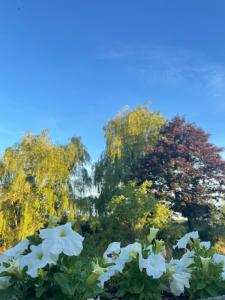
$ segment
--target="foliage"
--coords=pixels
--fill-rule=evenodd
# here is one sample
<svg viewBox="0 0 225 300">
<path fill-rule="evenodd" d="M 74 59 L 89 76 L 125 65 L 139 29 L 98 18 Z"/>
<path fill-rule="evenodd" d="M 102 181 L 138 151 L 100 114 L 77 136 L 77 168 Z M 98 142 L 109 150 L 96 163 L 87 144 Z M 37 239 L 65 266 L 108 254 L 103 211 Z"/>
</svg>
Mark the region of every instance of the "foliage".
<svg viewBox="0 0 225 300">
<path fill-rule="evenodd" d="M 0 281 L 0 300 L 6 300 L 13 296 L 17 299 L 30 300 L 36 299 L 45 300 L 49 299 L 56 300 L 68 299 L 85 300 L 101 293 L 101 288 L 97 287 L 96 280 L 90 280 L 90 276 L 93 271 L 93 262 L 79 256 L 82 246 L 80 242 L 83 238 L 71 230 L 68 222 L 68 224 L 57 227 L 52 229 L 42 230 L 40 234 L 29 238 L 29 246 L 21 248 L 21 243 L 14 248 L 7 251 L 0 257 L 0 270 L 1 274 Z M 31 265 L 29 257 L 35 250 L 38 246 L 42 252 L 37 258 L 34 257 Z M 61 243 L 67 246 L 66 247 L 56 251 L 54 243 Z M 49 258 L 53 254 L 57 256 L 57 261 L 51 263 L 47 262 Z M 52 247 L 45 249 L 44 244 L 50 239 Z M 52 234 L 45 240 L 43 236 L 49 231 Z M 68 249 L 73 252 L 68 256 Z M 56 231 L 61 235 L 55 236 Z M 5 287 L 3 284 L 5 279 Z M 76 250 L 80 248 L 78 252 Z M 35 268 L 35 274 L 33 271 Z"/>
<path fill-rule="evenodd" d="M 151 218 L 149 218 L 149 224 L 160 229 L 164 229 L 168 227 L 171 222 L 172 212 L 167 203 L 159 202 L 158 201 L 155 205 L 154 210 L 152 214 Z"/>
<path fill-rule="evenodd" d="M 171 216 L 172 212 L 165 203 L 156 201 L 151 191 L 151 182 L 145 182 L 139 186 L 134 182 L 130 182 L 127 184 L 122 184 L 118 189 L 112 200 L 108 205 L 109 214 L 106 216 L 93 216 L 89 218 L 84 218 L 75 223 L 79 225 L 80 230 L 85 237 L 85 254 L 88 255 L 92 252 L 92 248 L 94 248 L 96 253 L 100 254 L 111 240 L 119 240 L 124 244 L 132 242 L 136 239 L 141 239 L 147 234 L 149 227 L 154 226 L 165 230 L 171 222 Z"/>
<path fill-rule="evenodd" d="M 214 253 L 212 249 L 206 249 L 205 247 L 201 247 L 199 240 L 195 240 L 191 246 L 193 251 L 195 251 L 194 264 L 190 284 L 190 288 L 187 292 L 191 298 L 197 299 L 204 298 L 212 297 L 223 294 L 225 290 L 225 282 L 221 275 L 223 263 L 216 263 L 212 258 Z"/>
<path fill-rule="evenodd" d="M 145 273 L 140 271 L 137 260 L 136 258 L 136 262 L 131 264 L 127 264 L 126 268 L 124 270 L 123 274 L 117 274 L 112 282 L 112 286 L 117 289 L 116 296 L 121 299 L 128 300 L 132 300 L 141 299 L 146 300 L 150 299 L 154 300 L 161 299 L 162 292 L 167 289 L 163 283 L 163 280 L 155 279 L 151 278 Z"/>
<path fill-rule="evenodd" d="M 93 299 L 98 296 L 109 299 L 116 298 L 126 300 L 147 300 L 151 299 L 160 300 L 165 296 L 170 298 L 182 296 L 182 299 L 194 299 L 225 294 L 225 256 L 215 253 L 209 242 L 201 242 L 197 232 L 191 232 L 184 235 L 168 253 L 164 241 L 157 238 L 158 230 L 153 227 L 143 242 L 137 241 L 124 247 L 118 242 L 110 243 L 103 255 L 98 261 L 94 257 L 90 259 L 80 256 L 83 246 L 83 237 L 73 230 L 70 222 L 60 226 L 41 229 L 39 233 L 22 241 L 13 248 L 6 251 L 0 255 L 0 300 L 8 300 L 12 297 L 18 300 L 32 300 L 36 299 L 45 300 L 55 300 L 59 299 L 70 300 L 76 299 L 80 300 Z M 50 226 L 57 223 L 58 218 L 52 218 Z"/>
<path fill-rule="evenodd" d="M 21 143 L 7 149 L 1 161 L 0 192 L 0 246 L 5 247 L 11 245 L 38 230 L 46 221 L 49 215 L 55 215 L 70 214 L 73 218 L 75 213 L 74 190 L 71 181 L 71 177 L 76 171 L 80 167 L 87 161 L 88 156 L 83 146 L 78 138 L 72 138 L 70 142 L 65 146 L 55 145 L 49 139 L 47 132 L 43 132 L 41 135 L 35 136 L 29 133 L 25 135 Z"/>
<path fill-rule="evenodd" d="M 77 197 L 76 204 L 77 211 L 77 215 L 84 217 L 91 218 L 94 214 L 95 216 L 95 211 L 96 197 L 91 196 L 88 196 L 84 197 Z"/>
<path fill-rule="evenodd" d="M 225 227 L 223 202 L 225 193 L 225 163 L 220 154 L 222 150 L 209 142 L 209 135 L 199 128 L 178 117 L 167 123 L 159 113 L 152 113 L 145 105 L 132 110 L 124 111 L 108 122 L 104 129 L 106 141 L 106 149 L 95 166 L 94 181 L 85 167 L 89 157 L 79 138 L 74 138 L 65 146 L 52 144 L 46 131 L 36 137 L 28 133 L 20 143 L 6 150 L 0 162 L 0 247 L 4 250 L 23 238 L 23 241 L 0 255 L 0 300 L 7 300 L 16 295 L 18 299 L 66 299 L 91 300 L 100 295 L 102 299 L 142 300 L 181 297 L 185 299 L 205 298 L 225 293 L 225 257 L 216 253 L 225 254 Z M 197 232 L 186 233 L 194 227 L 198 229 L 201 238 L 213 241 L 213 248 L 206 242 L 201 242 Z M 175 219 L 173 210 L 183 214 L 187 219 Z M 34 235 L 37 230 L 46 226 L 50 215 L 56 215 L 51 218 L 47 229 L 42 229 Z M 82 237 L 71 229 L 71 225 L 86 238 Z M 100 194 L 94 193 L 97 185 Z M 54 228 L 59 223 L 63 225 Z"/>
<path fill-rule="evenodd" d="M 121 248 L 120 244 L 116 242 L 110 244 L 104 254 L 105 265 L 99 277 L 100 286 L 105 286 L 106 291 L 110 292 L 120 299 L 162 299 L 163 295 L 167 295 L 170 299 L 172 293 L 175 297 L 182 296 L 182 299 L 188 299 L 205 298 L 211 296 L 223 295 L 225 292 L 225 256 L 215 254 L 212 248 L 210 248 L 210 242 L 201 242 L 197 232 L 190 232 L 182 237 L 173 248 L 178 248 L 172 257 L 168 256 L 166 248 L 162 240 L 156 239 L 157 230 L 152 228 L 144 244 L 137 242 Z"/>
<path fill-rule="evenodd" d="M 165 241 L 167 246 L 170 247 L 176 242 L 179 237 L 184 235 L 186 234 L 188 230 L 188 226 L 184 223 L 180 223 L 176 222 L 172 221 L 174 222 L 169 223 L 167 226 L 162 228 L 158 235 L 159 235 L 159 237 Z"/>
<path fill-rule="evenodd" d="M 225 255 L 225 238 L 223 237 L 222 237 L 218 239 L 214 245 L 214 248 L 216 252 L 221 254 Z"/>
<path fill-rule="evenodd" d="M 88 277 L 91 273 L 92 269 L 92 264 L 84 259 L 82 258 L 73 258 L 62 256 L 57 267 L 48 268 L 44 271 L 40 272 L 40 276 L 36 279 L 32 279 L 23 272 L 22 278 L 14 278 L 11 284 L 15 287 L 0 293 L 0 299 L 4 300 L 8 299 L 8 296 L 16 296 L 16 299 L 27 300 L 32 300 L 36 299 L 45 300 L 64 300 L 68 299 L 85 300 L 102 291 L 94 284 L 87 283 Z"/>
<path fill-rule="evenodd" d="M 209 218 L 211 208 L 214 207 L 215 203 L 224 200 L 225 183 L 225 163 L 220 154 L 223 149 L 217 147 L 209 142 L 209 135 L 193 124 L 185 122 L 185 120 L 176 116 L 172 121 L 168 122 L 161 131 L 161 138 L 154 149 L 150 146 L 144 158 L 142 159 L 134 177 L 140 182 L 147 180 L 151 180 L 154 188 L 158 197 L 163 198 L 170 201 L 174 210 L 180 212 L 188 219 L 189 225 L 189 229 L 193 229 L 194 221 L 202 221 Z"/>
<path fill-rule="evenodd" d="M 165 120 L 160 113 L 152 113 L 147 106 L 139 106 L 132 111 L 128 109 L 120 113 L 106 124 L 104 128 L 104 134 L 106 141 L 106 148 L 100 159 L 95 166 L 95 183 L 99 186 L 101 193 L 98 204 L 98 209 L 100 213 L 104 213 L 107 202 L 111 199 L 119 183 L 126 183 L 127 179 L 132 173 L 145 150 L 146 145 L 150 144 L 154 146 L 159 138 L 159 132 L 162 126 L 165 122 Z"/>
<path fill-rule="evenodd" d="M 137 239 L 137 232 L 144 228 L 148 221 L 148 217 L 154 209 L 155 204 L 155 200 L 152 194 L 147 190 L 151 187 L 151 182 L 144 182 L 141 186 L 137 186 L 135 182 L 130 182 L 126 185 L 122 185 L 117 191 L 116 195 L 112 199 L 109 205 L 109 210 L 112 217 L 114 219 L 120 224 L 125 226 L 126 230 L 130 233 L 131 240 Z"/>
<path fill-rule="evenodd" d="M 100 256 L 109 243 L 113 240 L 120 240 L 124 244 L 131 242 L 131 235 L 129 230 L 128 230 L 126 225 L 122 224 L 117 220 L 110 215 L 106 216 L 95 217 L 90 220 L 85 222 L 85 230 L 81 222 L 81 227 L 82 235 L 85 236 L 84 245 L 84 255 L 90 258 L 93 254 L 93 248 L 96 255 Z"/>
</svg>

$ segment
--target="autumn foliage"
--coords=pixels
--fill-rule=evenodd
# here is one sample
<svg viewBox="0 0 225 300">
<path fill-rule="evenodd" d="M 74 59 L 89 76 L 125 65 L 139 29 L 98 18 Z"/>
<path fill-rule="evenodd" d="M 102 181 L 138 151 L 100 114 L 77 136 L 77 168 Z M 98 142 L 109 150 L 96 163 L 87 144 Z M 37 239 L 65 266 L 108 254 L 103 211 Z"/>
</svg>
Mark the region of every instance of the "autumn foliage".
<svg viewBox="0 0 225 300">
<path fill-rule="evenodd" d="M 135 178 L 140 182 L 151 179 L 158 198 L 162 198 L 170 202 L 174 210 L 180 212 L 188 218 L 189 228 L 193 230 L 193 221 L 206 219 L 210 217 L 210 208 L 224 199 L 225 183 L 225 163 L 220 154 L 224 150 L 209 142 L 209 135 L 199 128 L 194 124 L 186 122 L 183 118 L 175 117 L 163 127 L 160 133 L 161 138 L 156 147 L 148 146 L 137 170 L 134 170 Z"/>
</svg>

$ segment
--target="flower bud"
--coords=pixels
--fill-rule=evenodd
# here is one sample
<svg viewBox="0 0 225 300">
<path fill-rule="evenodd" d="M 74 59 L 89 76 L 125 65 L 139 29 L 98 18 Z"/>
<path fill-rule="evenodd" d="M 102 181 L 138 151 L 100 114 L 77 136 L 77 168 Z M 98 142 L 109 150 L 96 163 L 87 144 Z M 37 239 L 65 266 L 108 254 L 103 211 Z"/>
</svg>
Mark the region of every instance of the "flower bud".
<svg viewBox="0 0 225 300">
<path fill-rule="evenodd" d="M 151 243 L 152 243 L 152 242 L 155 238 L 159 230 L 160 229 L 158 229 L 154 227 L 152 227 L 151 229 L 150 227 L 150 232 L 147 237 L 148 242 Z"/>
</svg>

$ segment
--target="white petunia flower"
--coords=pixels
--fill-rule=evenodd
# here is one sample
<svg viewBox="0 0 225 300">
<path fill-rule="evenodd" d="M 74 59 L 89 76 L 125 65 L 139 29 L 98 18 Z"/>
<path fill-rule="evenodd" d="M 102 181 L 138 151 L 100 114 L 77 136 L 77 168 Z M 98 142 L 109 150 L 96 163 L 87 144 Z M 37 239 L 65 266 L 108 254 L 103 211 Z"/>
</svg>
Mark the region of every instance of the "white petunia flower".
<svg viewBox="0 0 225 300">
<path fill-rule="evenodd" d="M 4 252 L 4 255 L 8 256 L 13 257 L 16 259 L 17 258 L 21 255 L 22 255 L 24 251 L 28 249 L 29 244 L 29 240 L 28 239 L 24 239 L 15 246 L 13 248 L 9 249 Z"/>
<path fill-rule="evenodd" d="M 22 269 L 20 264 L 21 258 L 21 257 L 17 259 L 14 259 L 14 258 L 8 261 L 7 260 L 8 265 L 9 266 L 5 267 L 5 271 L 11 276 L 16 276 L 17 278 L 21 278 L 22 276 Z"/>
<path fill-rule="evenodd" d="M 185 253 L 180 259 L 181 260 L 178 260 L 176 265 L 182 270 L 186 271 L 194 261 L 195 252 L 193 251 L 189 251 Z"/>
<path fill-rule="evenodd" d="M 24 239 L 15 246 L 14 247 L 7 250 L 2 254 L 0 256 L 0 272 L 6 271 L 12 275 L 19 277 L 21 276 L 22 272 L 20 264 L 21 259 L 24 252 L 28 247 L 30 242 L 26 239 Z M 10 279 L 8 276 L 4 276 L 6 277 L 0 277 L 1 283 L 2 284 L 7 285 Z M 4 265 L 7 264 L 7 267 Z"/>
<path fill-rule="evenodd" d="M 161 254 L 157 254 L 151 253 L 148 257 L 147 259 L 141 259 L 139 263 L 139 267 L 141 271 L 144 267 L 146 270 L 146 272 L 148 276 L 152 276 L 155 279 L 157 279 L 161 277 L 166 271 L 166 263 L 164 258 Z"/>
<path fill-rule="evenodd" d="M 221 263 L 222 262 L 224 266 L 225 264 L 225 256 L 220 254 L 217 254 L 217 253 L 213 255 L 213 261 L 216 263 Z"/>
<path fill-rule="evenodd" d="M 111 263 L 115 261 L 115 258 L 111 256 L 113 256 L 113 254 L 119 254 L 121 250 L 120 243 L 121 242 L 113 242 L 111 243 L 110 243 L 108 247 L 105 252 L 104 251 L 103 257 L 106 259 L 107 263 Z"/>
<path fill-rule="evenodd" d="M 199 235 L 197 231 L 193 232 L 191 232 L 186 234 L 180 239 L 178 241 L 176 245 L 172 247 L 175 249 L 175 248 L 184 249 L 186 248 L 188 243 L 190 240 L 191 239 L 195 239 L 199 238 Z"/>
<path fill-rule="evenodd" d="M 142 254 L 142 249 L 141 244 L 136 242 L 137 243 L 130 244 L 125 247 L 121 248 L 121 250 L 119 256 L 113 261 L 114 263 L 113 267 L 112 265 L 112 270 L 116 271 L 117 272 L 122 272 L 124 268 L 126 263 L 130 262 L 139 255 L 139 258 Z"/>
<path fill-rule="evenodd" d="M 206 250 L 210 249 L 211 245 L 211 242 L 209 241 L 204 241 L 200 242 L 200 245 L 206 249 L 208 249 Z"/>
<path fill-rule="evenodd" d="M 189 251 L 182 256 L 180 260 L 176 259 L 172 259 L 167 266 L 167 267 L 170 271 L 172 274 L 169 281 L 170 283 L 170 287 L 171 291 L 175 296 L 179 296 L 180 295 L 184 292 L 184 288 L 190 288 L 189 281 L 191 277 L 191 272 L 190 265 L 194 262 L 193 258 L 195 254 L 194 251 Z"/>
<path fill-rule="evenodd" d="M 13 258 L 9 256 L 8 256 L 3 253 L 4 254 L 0 254 L 0 268 L 3 264 L 3 263 L 7 262 Z"/>
<path fill-rule="evenodd" d="M 104 287 L 105 282 L 106 282 L 118 272 L 119 272 L 116 265 L 112 265 L 114 266 L 109 266 L 98 278 L 99 284 L 98 284 L 101 288 L 105 288 Z"/>
<path fill-rule="evenodd" d="M 171 277 L 170 282 L 170 289 L 174 296 L 180 296 L 184 291 L 184 287 L 189 288 L 190 286 L 189 282 L 191 275 L 190 273 L 178 271 L 179 272 L 175 272 Z"/>
<path fill-rule="evenodd" d="M 127 245 L 126 247 L 122 248 L 121 247 L 121 251 L 118 257 L 115 262 L 115 264 L 120 265 L 124 267 L 126 263 L 131 262 L 135 257 L 136 259 L 137 255 L 141 256 L 142 254 L 142 247 L 140 243 L 136 242 L 135 243 Z"/>
<path fill-rule="evenodd" d="M 121 273 L 123 270 L 126 263 L 130 262 L 135 258 L 136 258 L 138 254 L 141 255 L 142 248 L 140 243 L 134 243 L 122 248 L 120 248 L 120 243 L 116 242 L 115 243 L 111 243 L 108 247 L 103 256 L 109 261 L 107 262 L 112 262 L 114 263 L 114 265 L 107 267 L 104 273 L 101 274 L 98 279 L 99 281 L 99 285 L 100 287 L 104 287 L 104 283 L 107 281 L 117 273 Z M 114 253 L 118 254 L 118 257 L 113 259 L 112 261 L 110 257 L 108 257 L 109 254 L 113 254 Z"/>
<path fill-rule="evenodd" d="M 28 239 L 24 239 L 15 246 L 14 247 L 7 250 L 2 254 L 0 256 L 0 272 L 7 272 L 11 275 L 18 276 L 16 277 L 21 277 L 22 275 L 22 270 L 20 264 L 23 252 L 28 249 L 29 243 Z M 10 278 L 9 276 L 3 276 L 5 277 L 0 277 L 0 290 L 4 286 L 8 286 Z M 7 264 L 7 267 L 4 265 Z"/>
<path fill-rule="evenodd" d="M 50 229 L 46 229 L 40 230 L 40 237 L 44 240 L 42 244 L 43 244 L 43 248 L 46 253 L 49 252 L 53 254 L 58 255 L 61 253 L 63 253 L 69 256 L 79 256 L 83 248 L 83 237 L 72 229 L 71 224 L 72 223 L 68 223 L 64 225 L 63 225 Z"/>
<path fill-rule="evenodd" d="M 44 246 L 41 244 L 37 246 L 31 246 L 31 253 L 28 254 L 22 257 L 20 264 L 23 269 L 26 265 L 28 267 L 27 274 L 34 278 L 37 277 L 38 269 L 43 268 L 47 265 L 50 264 L 56 265 L 58 259 L 58 255 L 53 254 L 49 252 L 47 254 L 44 250 L 42 246 Z"/>
<path fill-rule="evenodd" d="M 18 255 L 15 259 L 15 257 L 6 255 L 3 253 L 4 254 L 0 255 L 0 273 L 2 272 L 6 272 L 10 275 L 13 275 L 19 278 L 20 277 L 22 276 L 22 270 L 20 264 L 20 260 L 21 262 L 22 255 Z"/>
<path fill-rule="evenodd" d="M 179 259 L 173 259 L 172 257 L 171 261 L 167 264 L 168 268 L 169 268 L 175 271 L 175 270 L 178 271 L 178 270 L 184 272 L 190 272 L 190 270 L 189 268 L 194 261 L 194 257 L 195 253 L 194 251 L 188 251 Z"/>
</svg>

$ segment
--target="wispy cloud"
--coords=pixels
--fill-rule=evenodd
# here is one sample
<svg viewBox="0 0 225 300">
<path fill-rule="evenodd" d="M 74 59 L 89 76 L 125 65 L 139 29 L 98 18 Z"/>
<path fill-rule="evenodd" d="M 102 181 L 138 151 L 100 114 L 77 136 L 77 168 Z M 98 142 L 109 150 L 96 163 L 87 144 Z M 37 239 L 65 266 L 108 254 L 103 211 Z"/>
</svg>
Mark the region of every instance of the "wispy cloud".
<svg viewBox="0 0 225 300">
<path fill-rule="evenodd" d="M 99 57 L 99 59 L 111 59 L 120 58 L 124 56 L 124 52 L 121 52 L 117 50 L 113 50 L 113 49 L 109 51 L 108 51 L 103 54 L 102 53 Z"/>
<path fill-rule="evenodd" d="M 145 72 L 152 71 L 153 77 L 154 77 L 169 84 L 179 84 L 188 85 L 192 88 L 206 90 L 212 97 L 220 97 L 225 95 L 225 66 L 213 61 L 201 53 L 196 52 L 181 48 L 161 48 L 159 47 L 154 49 L 150 49 L 148 56 L 146 56 L 146 63 Z"/>
<path fill-rule="evenodd" d="M 101 56 L 102 59 L 111 60 L 120 59 L 125 61 L 129 66 L 135 70 L 140 78 L 150 83 L 161 82 L 161 84 L 172 85 L 176 85 L 178 84 L 195 89 L 201 90 L 207 92 L 209 96 L 216 97 L 225 97 L 225 66 L 214 61 L 202 53 L 187 49 L 177 47 L 147 46 L 146 47 L 134 48 L 117 48 L 106 51 L 104 55 Z M 224 102 L 224 109 L 225 107 L 225 100 Z"/>
</svg>

